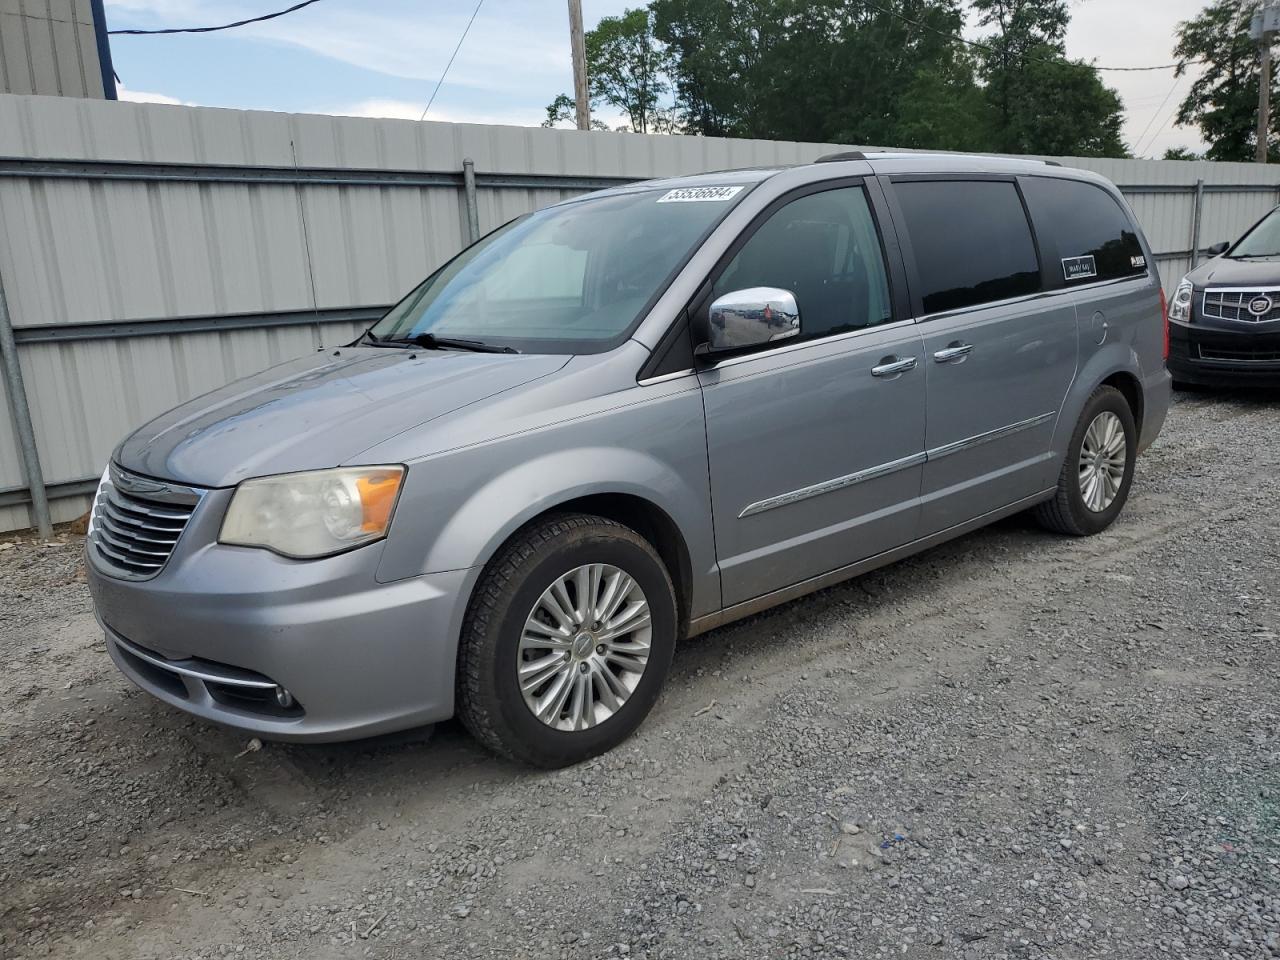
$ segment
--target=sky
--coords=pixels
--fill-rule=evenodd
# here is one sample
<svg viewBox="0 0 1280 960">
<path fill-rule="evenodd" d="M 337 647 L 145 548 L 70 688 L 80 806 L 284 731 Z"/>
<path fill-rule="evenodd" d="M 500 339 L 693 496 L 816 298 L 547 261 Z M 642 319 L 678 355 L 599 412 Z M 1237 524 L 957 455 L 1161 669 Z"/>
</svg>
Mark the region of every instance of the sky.
<svg viewBox="0 0 1280 960">
<path fill-rule="evenodd" d="M 122 99 L 284 111 L 418 119 L 475 8 L 474 0 L 323 0 L 288 16 L 228 31 L 199 35 L 113 36 L 110 41 Z M 535 126 L 545 118 L 545 107 L 558 94 L 572 90 L 566 0 L 485 0 L 427 116 L 434 120 Z M 1197 14 L 1208 0 L 1074 0 L 1067 55 L 1103 65 L 1136 66 L 1171 63 L 1176 24 Z M 1126 107 L 1125 140 L 1139 156 L 1158 156 L 1173 146 L 1204 149 L 1196 129 L 1174 127 L 1172 118 L 1194 79 L 1194 72 L 1176 81 L 1172 70 L 1143 73 L 1103 73 L 1104 80 L 1119 91 Z M 255 16 L 289 6 L 293 0 L 105 0 L 110 29 L 204 26 Z M 642 0 L 582 0 L 586 28 Z M 615 113 L 600 115 L 610 125 L 623 122 Z M 965 34 L 973 40 L 982 33 L 972 28 Z"/>
</svg>

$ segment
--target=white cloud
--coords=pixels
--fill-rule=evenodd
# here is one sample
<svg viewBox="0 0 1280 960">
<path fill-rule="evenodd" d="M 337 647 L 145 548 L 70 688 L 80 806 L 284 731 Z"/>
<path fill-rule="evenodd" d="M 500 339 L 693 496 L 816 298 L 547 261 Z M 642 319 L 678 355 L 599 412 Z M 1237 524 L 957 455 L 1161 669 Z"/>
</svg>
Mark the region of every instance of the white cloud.
<svg viewBox="0 0 1280 960">
<path fill-rule="evenodd" d="M 436 81 L 475 9 L 469 2 L 434 0 L 429 12 L 411 0 L 383 0 L 378 4 L 315 5 L 288 16 L 236 28 L 236 37 L 261 39 L 298 47 L 357 67 L 411 80 Z M 513 89 L 526 84 L 532 76 L 542 80 L 569 79 L 567 13 L 557 5 L 554 14 L 542 7 L 511 0 L 491 0 L 476 17 L 449 75 L 449 83 L 489 90 Z M 255 4 L 208 0 L 106 0 L 107 10 L 153 26 L 196 26 L 223 23 L 262 14 Z"/>
<path fill-rule="evenodd" d="M 426 82 L 437 80 L 469 18 L 469 11 L 442 12 L 427 19 L 409 19 L 402 15 L 364 11 L 357 14 L 339 9 L 323 19 L 266 22 L 243 28 L 245 34 L 291 45 L 358 67 L 398 77 Z M 517 19 L 482 10 L 451 68 L 447 83 L 481 90 L 507 91 L 533 84 L 554 84 L 559 79 L 569 80 L 567 31 L 550 30 L 549 18 Z"/>
<path fill-rule="evenodd" d="M 195 105 L 188 102 L 166 94 L 155 92 L 137 91 L 126 88 L 123 84 L 117 83 L 117 98 L 122 101 L 140 103 L 148 103 L 174 105 Z"/>
<path fill-rule="evenodd" d="M 346 116 L 416 120 L 421 118 L 425 102 L 415 102 L 392 99 L 374 98 L 356 102 L 323 107 L 318 111 L 327 114 Z M 514 110 L 506 112 L 495 112 L 443 109 L 434 104 L 427 120 L 434 121 L 522 126 L 538 126 L 545 117 L 535 110 Z"/>
</svg>

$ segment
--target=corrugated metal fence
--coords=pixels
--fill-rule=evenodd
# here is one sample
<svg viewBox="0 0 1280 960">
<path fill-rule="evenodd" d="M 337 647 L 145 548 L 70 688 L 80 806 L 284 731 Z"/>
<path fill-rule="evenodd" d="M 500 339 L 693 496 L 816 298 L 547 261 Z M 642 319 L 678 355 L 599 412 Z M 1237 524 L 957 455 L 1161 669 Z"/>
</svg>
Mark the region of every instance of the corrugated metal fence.
<svg viewBox="0 0 1280 960">
<path fill-rule="evenodd" d="M 0 0 L 0 91 L 11 93 L 103 98 L 105 94 L 97 25 L 103 23 L 101 0 Z"/>
<path fill-rule="evenodd" d="M 637 179 L 746 166 L 807 162 L 842 145 L 614 134 L 302 115 L 0 95 L 0 284 L 6 296 L 42 471 L 56 522 L 77 517 L 114 444 L 130 429 L 166 408 L 272 363 L 352 337 L 422 277 L 473 238 L 524 212 L 585 191 Z M 1232 237 L 1276 203 L 1280 169 L 1250 165 L 1059 159 L 1066 164 L 1097 170 L 1123 187 L 1157 251 L 1166 288 L 1190 267 L 1193 248 Z M 0 531 L 28 527 L 31 498 L 10 407 L 0 410 Z"/>
</svg>

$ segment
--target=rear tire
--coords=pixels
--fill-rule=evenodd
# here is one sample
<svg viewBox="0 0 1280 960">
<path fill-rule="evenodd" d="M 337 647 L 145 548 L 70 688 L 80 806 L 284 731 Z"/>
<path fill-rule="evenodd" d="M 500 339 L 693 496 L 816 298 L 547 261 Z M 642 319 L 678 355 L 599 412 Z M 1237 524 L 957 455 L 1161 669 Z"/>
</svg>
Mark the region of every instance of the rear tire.
<svg viewBox="0 0 1280 960">
<path fill-rule="evenodd" d="M 538 521 L 513 537 L 489 564 L 476 587 L 461 632 L 457 677 L 458 716 L 475 738 L 495 753 L 536 766 L 554 768 L 580 762 L 615 747 L 638 727 L 659 697 L 674 651 L 678 623 L 677 602 L 670 575 L 652 546 L 633 530 L 606 518 L 583 514 L 563 514 Z"/>
<path fill-rule="evenodd" d="M 1072 536 L 1096 535 L 1111 525 L 1123 508 L 1131 488 L 1137 449 L 1137 430 L 1132 411 L 1122 393 L 1114 387 L 1104 385 L 1095 390 L 1087 402 L 1070 440 L 1054 498 L 1036 507 L 1033 513 L 1040 524 L 1051 531 Z"/>
</svg>

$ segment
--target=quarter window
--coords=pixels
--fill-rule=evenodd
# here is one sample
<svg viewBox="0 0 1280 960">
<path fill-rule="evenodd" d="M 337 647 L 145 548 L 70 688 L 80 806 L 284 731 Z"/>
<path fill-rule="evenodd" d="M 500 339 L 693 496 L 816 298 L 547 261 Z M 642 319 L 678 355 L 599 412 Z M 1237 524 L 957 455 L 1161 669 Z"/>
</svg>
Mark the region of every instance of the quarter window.
<svg viewBox="0 0 1280 960">
<path fill-rule="evenodd" d="M 760 226 L 733 258 L 713 286 L 713 299 L 736 290 L 764 286 L 786 289 L 795 295 L 800 314 L 802 337 L 808 339 L 887 323 L 892 315 L 883 253 L 865 193 L 861 187 L 848 187 L 807 195 L 785 205 Z"/>
<path fill-rule="evenodd" d="M 1056 239 L 1064 281 L 1068 286 L 1147 274 L 1147 263 L 1138 235 L 1129 217 L 1114 197 L 1095 185 L 1079 181 L 1042 177 L 1030 177 L 1023 181 L 1024 193 L 1034 220 L 1042 232 Z"/>
<path fill-rule="evenodd" d="M 894 185 L 914 254 L 925 314 L 944 312 L 1036 293 L 1042 285 L 1034 240 L 1016 186 L 1009 181 L 907 181 Z"/>
</svg>

